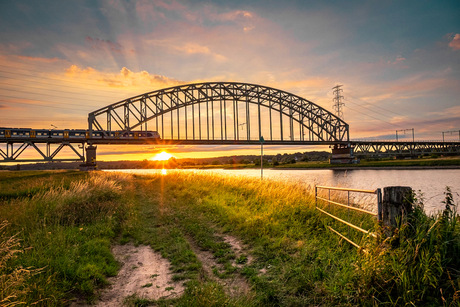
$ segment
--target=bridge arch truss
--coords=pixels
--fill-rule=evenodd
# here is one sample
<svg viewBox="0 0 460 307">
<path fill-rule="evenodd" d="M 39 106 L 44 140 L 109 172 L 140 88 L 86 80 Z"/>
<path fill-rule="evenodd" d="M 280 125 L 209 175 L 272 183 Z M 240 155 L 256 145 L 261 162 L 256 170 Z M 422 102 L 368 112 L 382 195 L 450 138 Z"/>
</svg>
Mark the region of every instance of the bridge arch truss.
<svg viewBox="0 0 460 307">
<path fill-rule="evenodd" d="M 158 131 L 163 140 L 211 143 L 213 142 L 248 143 L 259 142 L 262 135 L 267 143 L 325 143 L 345 142 L 349 140 L 349 125 L 327 110 L 306 99 L 284 91 L 260 85 L 231 82 L 207 82 L 203 83 L 189 84 L 162 89 L 132 97 L 89 113 L 88 120 L 90 132 L 97 131 Z"/>
</svg>

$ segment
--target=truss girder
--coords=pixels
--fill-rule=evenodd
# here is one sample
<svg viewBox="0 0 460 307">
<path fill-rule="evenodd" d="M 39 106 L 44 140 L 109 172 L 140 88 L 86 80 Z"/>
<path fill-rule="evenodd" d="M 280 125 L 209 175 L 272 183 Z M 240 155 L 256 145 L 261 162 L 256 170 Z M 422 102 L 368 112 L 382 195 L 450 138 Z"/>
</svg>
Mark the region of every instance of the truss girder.
<svg viewBox="0 0 460 307">
<path fill-rule="evenodd" d="M 25 140 L 22 142 L 9 142 L 5 143 L 6 147 L 5 150 L 0 147 L 0 152 L 1 162 L 27 162 L 50 161 L 85 161 L 84 146 L 85 142 L 80 143 L 82 149 L 80 153 L 75 146 L 76 145 L 69 142 L 53 143 L 44 143 L 44 148 L 40 149 L 34 141 L 29 140 Z M 70 148 L 71 150 L 76 156 L 75 158 L 57 158 L 57 155 L 66 147 Z M 34 150 L 35 152 L 39 154 L 41 158 L 38 159 L 34 158 L 20 158 L 29 148 Z M 57 147 L 53 149 L 52 145 L 56 145 Z"/>
<path fill-rule="evenodd" d="M 460 142 L 366 142 L 362 141 L 356 142 L 351 141 L 351 144 L 354 154 L 358 156 L 379 156 L 405 155 L 409 156 L 429 154 L 460 154 Z"/>
<path fill-rule="evenodd" d="M 335 141 L 339 142 L 348 141 L 349 137 L 349 129 L 348 124 L 330 112 L 308 100 L 281 90 L 253 84 L 230 82 L 209 82 L 183 85 L 142 94 L 110 105 L 90 113 L 88 119 L 90 131 L 118 130 L 127 131 L 138 129 L 147 129 L 147 121 L 155 120 L 157 130 L 161 121 L 162 131 L 157 131 L 164 135 L 164 129 L 165 115 L 171 112 L 170 121 L 171 136 L 175 135 L 175 139 L 180 139 L 181 128 L 179 124 L 185 115 L 186 132 L 182 134 L 182 139 L 188 139 L 192 136 L 199 139 L 206 138 L 214 140 L 218 137 L 227 140 L 231 139 L 238 140 L 239 134 L 237 125 L 247 124 L 247 136 L 251 138 L 249 118 L 261 118 L 261 107 L 270 109 L 270 118 L 263 118 L 259 123 L 259 133 L 252 133 L 253 139 L 260 134 L 260 125 L 269 122 L 270 128 L 270 140 L 272 140 L 272 112 L 279 112 L 279 127 L 282 141 L 284 129 L 290 127 L 285 133 L 290 132 L 288 140 L 311 141 Z M 246 115 L 239 115 L 240 110 L 239 103 L 245 103 Z M 256 111 L 249 109 L 248 104 L 257 105 Z M 220 132 L 214 129 L 217 122 L 221 125 Z M 227 135 L 227 128 L 234 132 L 232 136 Z M 193 134 L 186 131 L 191 125 L 193 129 Z M 233 103 L 233 111 L 226 111 Z M 103 126 L 104 120 L 104 115 L 107 119 L 107 124 Z M 177 114 L 177 118 L 173 118 L 173 111 Z M 308 135 L 301 131 L 309 131 Z M 234 119 L 227 118 L 230 114 Z M 207 127 L 202 132 L 202 126 Z M 213 109 L 210 113 L 209 105 Z M 199 133 L 194 133 L 197 128 Z M 225 132 L 223 127 L 225 121 Z"/>
</svg>

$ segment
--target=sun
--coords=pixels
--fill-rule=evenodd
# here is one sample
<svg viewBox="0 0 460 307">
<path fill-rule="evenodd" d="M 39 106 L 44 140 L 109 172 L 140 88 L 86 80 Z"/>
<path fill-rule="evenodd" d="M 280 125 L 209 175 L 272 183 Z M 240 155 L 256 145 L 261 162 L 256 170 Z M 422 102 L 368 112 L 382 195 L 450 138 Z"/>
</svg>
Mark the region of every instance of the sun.
<svg viewBox="0 0 460 307">
<path fill-rule="evenodd" d="M 154 156 L 151 160 L 156 161 L 166 161 L 175 156 L 173 156 L 173 155 L 164 151 L 162 151 Z"/>
</svg>

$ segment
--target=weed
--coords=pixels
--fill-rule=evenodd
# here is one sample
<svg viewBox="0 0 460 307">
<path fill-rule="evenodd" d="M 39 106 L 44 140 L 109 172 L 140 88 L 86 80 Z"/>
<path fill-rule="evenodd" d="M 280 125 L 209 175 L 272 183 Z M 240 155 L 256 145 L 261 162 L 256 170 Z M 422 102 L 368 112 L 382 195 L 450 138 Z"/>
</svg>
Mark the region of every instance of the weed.
<svg viewBox="0 0 460 307">
<path fill-rule="evenodd" d="M 18 254 L 24 252 L 16 235 L 8 235 L 5 230 L 8 226 L 8 222 L 5 220 L 0 223 L 0 299 L 0 305 L 5 306 L 12 306 L 24 304 L 24 299 L 32 290 L 30 287 L 24 286 L 32 274 L 36 274 L 40 271 L 29 268 L 23 268 L 21 265 L 13 269 L 9 268 L 9 264 L 12 259 L 16 258 Z"/>
<path fill-rule="evenodd" d="M 450 190 L 446 191 L 445 209 L 434 217 L 424 214 L 421 202 L 415 203 L 413 212 L 400 221 L 399 230 L 386 237 L 386 231 L 360 214 L 337 209 L 334 213 L 378 234 L 376 240 L 350 233 L 351 237 L 365 247 L 368 253 L 361 253 L 329 232 L 324 225 L 330 221 L 315 210 L 312 187 L 266 180 L 178 173 L 161 176 L 128 176 L 117 173 L 88 174 L 71 172 L 45 173 L 37 172 L 12 175 L 0 179 L 0 186 L 7 189 L 0 191 L 0 217 L 9 220 L 10 226 L 0 226 L 0 279 L 10 286 L 1 288 L 1 299 L 11 305 L 26 304 L 66 305 L 76 296 L 83 296 L 90 302 L 95 301 L 97 289 L 107 283 L 105 278 L 116 274 L 118 266 L 110 251 L 112 240 L 148 244 L 171 262 L 174 281 L 185 280 L 186 290 L 181 298 L 150 301 L 133 295 L 124 301 L 129 306 L 272 306 L 404 304 L 425 305 L 459 305 L 460 287 L 459 269 L 460 239 L 459 216 Z M 212 283 L 205 274 L 197 255 L 201 250 L 212 256 L 215 274 L 221 278 Z M 224 284 L 242 275 L 250 285 L 248 293 L 233 295 Z M 243 241 L 250 248 L 246 255 L 235 254 L 230 245 L 224 242 L 222 233 L 231 235 Z M 20 188 L 16 194 L 7 183 L 16 183 Z M 26 268 L 43 268 L 38 275 Z M 332 225 L 347 233 L 346 226 Z M 146 283 L 144 287 L 153 287 L 153 283 Z"/>
<path fill-rule="evenodd" d="M 238 264 L 243 264 L 247 263 L 248 259 L 246 255 L 242 255 L 236 259 L 235 262 Z"/>
<path fill-rule="evenodd" d="M 426 215 L 420 202 L 414 202 L 413 212 L 400 221 L 400 227 L 388 238 L 384 236 L 367 250 L 372 251 L 360 261 L 362 284 L 367 289 L 360 289 L 361 293 L 373 296 L 374 302 L 394 302 L 398 304 L 423 305 L 454 305 L 459 304 L 458 290 L 460 283 L 460 260 L 455 255 L 460 254 L 460 234 L 458 221 L 459 217 L 449 187 L 446 192 L 445 209 L 434 216 Z"/>
<path fill-rule="evenodd" d="M 106 284 L 106 276 L 114 276 L 119 268 L 110 251 L 110 239 L 114 238 L 129 209 L 120 193 L 120 185 L 124 183 L 114 176 L 102 174 L 83 175 L 72 172 L 35 172 L 32 178 L 42 178 L 51 185 L 45 190 L 39 189 L 29 197 L 4 199 L 0 205 L 0 216 L 9 220 L 11 225 L 4 236 L 21 240 L 21 252 L 16 254 L 8 260 L 8 272 L 21 272 L 22 276 L 20 289 L 27 291 L 27 295 L 18 295 L 10 300 L 12 305 L 20 303 L 30 305 L 36 302 L 48 305 L 65 305 L 75 296 L 85 296 L 89 302 L 96 299 L 96 289 Z M 40 274 L 32 274 L 28 268 L 41 269 Z M 83 177 L 87 176 L 87 180 L 79 180 Z M 57 178 L 50 179 L 55 173 Z M 15 177 L 9 177 L 10 182 Z"/>
<path fill-rule="evenodd" d="M 153 303 L 149 300 L 144 298 L 139 298 L 136 294 L 132 294 L 134 295 L 129 296 L 124 299 L 123 304 L 124 306 L 142 307 L 151 306 L 152 304 Z"/>
</svg>

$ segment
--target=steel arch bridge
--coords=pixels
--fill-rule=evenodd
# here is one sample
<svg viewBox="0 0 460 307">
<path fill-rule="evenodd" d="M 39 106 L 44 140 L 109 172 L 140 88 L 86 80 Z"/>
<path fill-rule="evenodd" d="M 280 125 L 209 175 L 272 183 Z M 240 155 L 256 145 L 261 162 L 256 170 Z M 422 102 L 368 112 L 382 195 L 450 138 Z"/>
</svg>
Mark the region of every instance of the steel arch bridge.
<svg viewBox="0 0 460 307">
<path fill-rule="evenodd" d="M 88 117 L 89 130 L 91 134 L 95 131 L 106 133 L 113 131 L 121 131 L 120 134 L 131 131 L 145 131 L 154 130 L 159 132 L 163 141 L 198 144 L 225 143 L 238 144 L 259 143 L 262 136 L 267 144 L 310 143 L 332 144 L 349 140 L 349 125 L 330 112 L 308 100 L 281 90 L 254 84 L 231 82 L 206 82 L 178 86 L 162 89 L 132 97 L 110 105 L 90 113 Z"/>
<path fill-rule="evenodd" d="M 88 118 L 89 129 L 64 129 L 0 128 L 0 162 L 75 161 L 86 161 L 87 165 L 95 165 L 97 144 L 195 144 L 199 145 L 214 144 L 248 144 L 253 145 L 262 143 L 288 145 L 333 145 L 332 158 L 351 160 L 354 152 L 357 156 L 411 156 L 428 153 L 447 154 L 458 154 L 460 150 L 460 141 L 419 141 L 415 142 L 389 141 L 354 141 L 349 139 L 349 125 L 330 112 L 308 100 L 281 90 L 254 84 L 231 82 L 206 82 L 177 86 L 158 90 L 126 99 L 89 113 Z M 20 159 L 26 149 L 34 149 L 38 158 Z M 77 158 L 57 158 L 63 149 L 75 154 Z"/>
</svg>

